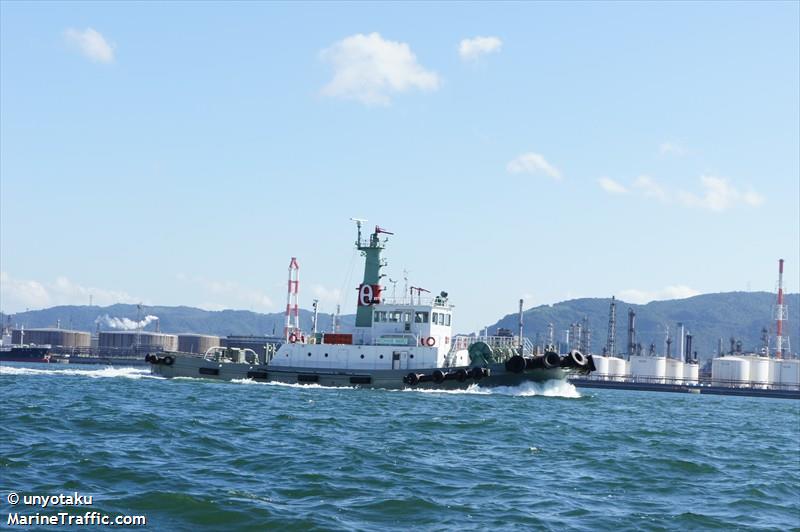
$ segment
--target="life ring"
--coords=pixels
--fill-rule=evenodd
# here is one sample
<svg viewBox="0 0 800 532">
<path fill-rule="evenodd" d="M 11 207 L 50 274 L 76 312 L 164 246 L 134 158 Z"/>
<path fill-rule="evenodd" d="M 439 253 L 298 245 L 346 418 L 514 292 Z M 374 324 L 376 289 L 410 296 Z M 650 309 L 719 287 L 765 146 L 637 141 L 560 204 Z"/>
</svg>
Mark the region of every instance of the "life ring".
<svg viewBox="0 0 800 532">
<path fill-rule="evenodd" d="M 427 337 L 425 340 L 425 345 L 427 345 L 429 347 L 433 347 L 436 343 L 436 341 L 434 337 Z"/>
<path fill-rule="evenodd" d="M 295 334 L 291 334 L 288 339 L 290 343 L 296 343 L 298 339 L 296 335 Z"/>
<path fill-rule="evenodd" d="M 168 366 L 169 366 L 173 365 L 175 361 L 174 357 L 170 356 L 167 356 L 163 358 L 163 363 Z"/>
</svg>

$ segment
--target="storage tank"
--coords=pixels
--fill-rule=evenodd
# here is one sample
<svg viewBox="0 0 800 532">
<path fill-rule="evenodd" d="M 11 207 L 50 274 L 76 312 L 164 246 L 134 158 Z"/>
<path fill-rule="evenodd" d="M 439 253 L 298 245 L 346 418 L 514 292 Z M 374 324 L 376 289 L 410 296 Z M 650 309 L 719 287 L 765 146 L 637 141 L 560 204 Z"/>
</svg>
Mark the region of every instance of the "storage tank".
<svg viewBox="0 0 800 532">
<path fill-rule="evenodd" d="M 748 387 L 750 384 L 750 362 L 746 359 L 738 357 L 729 357 L 714 358 L 712 362 L 712 385 L 718 386 L 737 387 Z"/>
<path fill-rule="evenodd" d="M 595 365 L 596 371 L 591 374 L 604 379 L 609 375 L 609 368 L 610 366 L 609 357 L 603 356 L 593 356 L 593 360 Z"/>
<path fill-rule="evenodd" d="M 88 347 L 91 345 L 91 334 L 88 332 L 55 328 L 35 328 L 24 330 L 24 336 L 22 330 L 12 330 L 12 344 L 28 344 L 57 346 L 73 348 Z"/>
<path fill-rule="evenodd" d="M 665 363 L 666 365 L 666 373 L 665 371 L 666 382 L 676 384 L 682 383 L 684 376 L 684 364 L 682 361 L 674 359 L 666 359 Z"/>
<path fill-rule="evenodd" d="M 178 351 L 188 353 L 196 353 L 203 354 L 207 352 L 209 348 L 220 346 L 220 337 L 211 335 L 207 335 L 188 333 L 178 335 Z"/>
<path fill-rule="evenodd" d="M 662 357 L 632 356 L 630 359 L 630 375 L 641 381 L 647 382 L 664 383 L 666 375 L 666 359 Z"/>
<path fill-rule="evenodd" d="M 155 350 L 176 351 L 178 346 L 178 337 L 175 335 L 151 332 L 123 331 L 115 331 L 111 332 L 100 332 L 98 336 L 98 348 L 101 350 L 116 349 L 131 351 L 138 345 L 140 351 Z"/>
<path fill-rule="evenodd" d="M 778 385 L 782 388 L 795 388 L 800 387 L 800 360 L 776 360 L 774 370 L 773 383 Z"/>
<path fill-rule="evenodd" d="M 685 363 L 683 369 L 684 369 L 683 373 L 684 383 L 687 384 L 694 385 L 698 384 L 699 380 L 699 364 L 695 363 Z"/>
<path fill-rule="evenodd" d="M 770 384 L 770 360 L 765 357 L 760 357 L 755 356 L 747 358 L 750 364 L 750 381 L 752 386 L 762 388 Z"/>
<path fill-rule="evenodd" d="M 617 357 L 612 357 L 610 360 L 609 375 L 613 377 L 613 380 L 620 381 L 624 380 L 628 375 L 628 365 L 627 361 L 621 358 Z"/>
</svg>

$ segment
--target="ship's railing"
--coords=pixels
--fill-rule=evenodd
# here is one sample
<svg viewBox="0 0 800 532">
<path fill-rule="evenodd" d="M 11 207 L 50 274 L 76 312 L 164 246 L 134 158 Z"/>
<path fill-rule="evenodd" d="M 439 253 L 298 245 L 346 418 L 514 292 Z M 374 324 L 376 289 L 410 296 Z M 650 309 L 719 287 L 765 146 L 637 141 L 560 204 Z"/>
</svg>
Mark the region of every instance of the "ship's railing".
<svg viewBox="0 0 800 532">
<path fill-rule="evenodd" d="M 396 297 L 384 297 L 382 296 L 380 305 L 412 306 L 432 306 L 450 309 L 455 307 L 451 304 L 450 304 L 447 298 L 443 298 L 439 296 L 433 297 Z"/>
<path fill-rule="evenodd" d="M 493 348 L 509 348 L 518 349 L 519 345 L 519 336 L 498 336 L 484 335 L 480 336 L 462 335 L 458 335 L 452 338 L 452 350 L 467 349 L 472 344 L 476 342 L 483 342 Z M 524 338 L 523 345 L 523 350 L 524 354 L 532 353 L 534 349 L 533 343 L 528 338 Z"/>
</svg>

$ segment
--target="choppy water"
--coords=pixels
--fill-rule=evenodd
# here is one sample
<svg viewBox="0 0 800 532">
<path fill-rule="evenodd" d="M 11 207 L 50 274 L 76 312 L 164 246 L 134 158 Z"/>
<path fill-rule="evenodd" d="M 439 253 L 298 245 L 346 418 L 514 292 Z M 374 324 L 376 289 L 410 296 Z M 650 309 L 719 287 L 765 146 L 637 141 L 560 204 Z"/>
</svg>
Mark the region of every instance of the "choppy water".
<svg viewBox="0 0 800 532">
<path fill-rule="evenodd" d="M 54 494 L 77 491 L 95 497 L 92 509 L 111 514 L 145 514 L 150 528 L 169 530 L 300 529 L 478 529 L 595 530 L 800 529 L 800 403 L 788 400 L 603 390 L 578 390 L 567 384 L 459 392 L 406 392 L 152 378 L 146 369 L 4 364 L 0 371 L 0 487 L 3 527 L 10 509 L 5 493 Z"/>
</svg>

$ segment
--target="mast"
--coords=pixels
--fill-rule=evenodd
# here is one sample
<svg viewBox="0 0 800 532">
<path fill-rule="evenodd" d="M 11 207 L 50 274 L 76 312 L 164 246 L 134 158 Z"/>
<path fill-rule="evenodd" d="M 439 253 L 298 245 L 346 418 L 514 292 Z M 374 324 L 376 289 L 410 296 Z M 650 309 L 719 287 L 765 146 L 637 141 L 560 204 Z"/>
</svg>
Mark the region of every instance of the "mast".
<svg viewBox="0 0 800 532">
<path fill-rule="evenodd" d="M 362 239 L 362 224 L 367 221 L 365 219 L 351 219 L 356 222 L 358 232 L 356 247 L 365 258 L 365 265 L 363 281 L 358 290 L 358 302 L 355 327 L 372 327 L 372 305 L 381 303 L 381 292 L 382 288 L 380 284 L 381 274 L 381 268 L 385 265 L 380 256 L 384 246 L 379 237 L 381 233 L 390 235 L 394 234 L 377 226 L 367 241 Z"/>
<path fill-rule="evenodd" d="M 284 332 L 284 340 L 288 340 L 292 333 L 298 333 L 299 329 L 299 309 L 298 302 L 299 280 L 299 265 L 295 257 L 292 257 L 288 268 L 288 276 L 287 299 Z"/>
<path fill-rule="evenodd" d="M 524 344 L 523 337 L 523 299 L 519 299 L 519 354 L 522 355 L 523 353 L 523 348 Z"/>
</svg>

